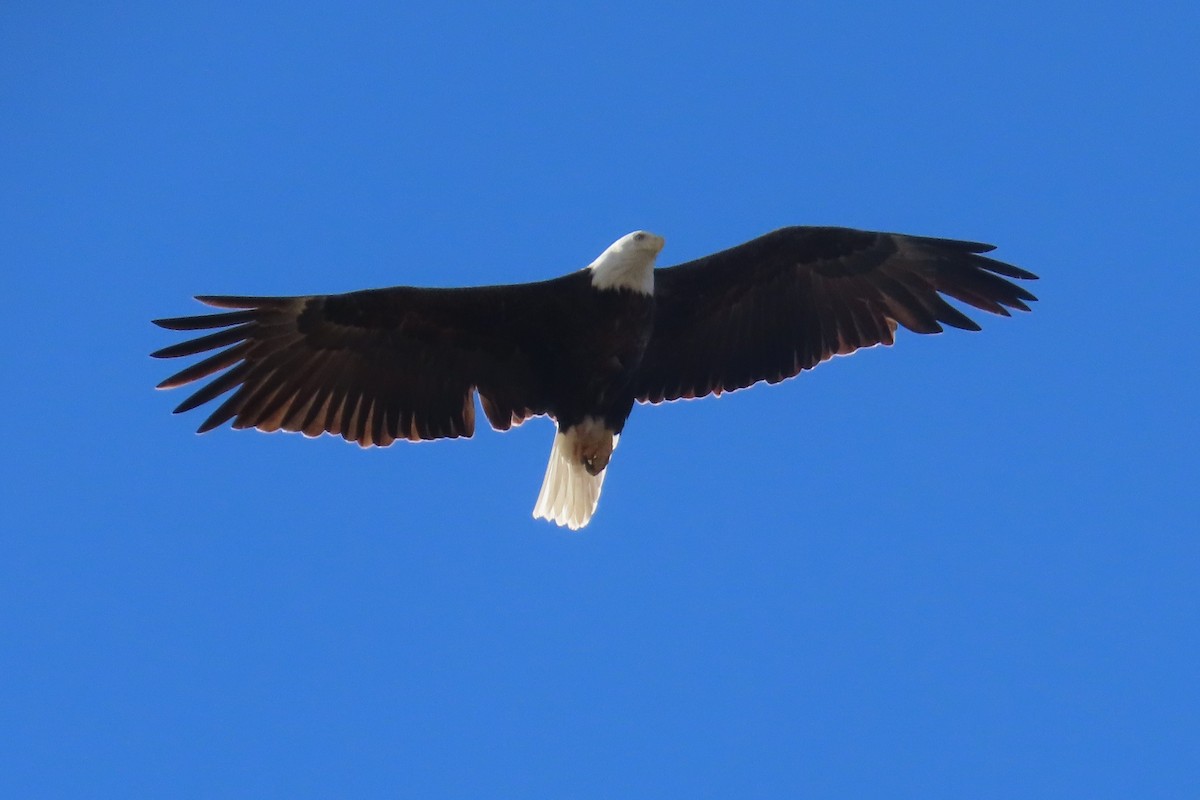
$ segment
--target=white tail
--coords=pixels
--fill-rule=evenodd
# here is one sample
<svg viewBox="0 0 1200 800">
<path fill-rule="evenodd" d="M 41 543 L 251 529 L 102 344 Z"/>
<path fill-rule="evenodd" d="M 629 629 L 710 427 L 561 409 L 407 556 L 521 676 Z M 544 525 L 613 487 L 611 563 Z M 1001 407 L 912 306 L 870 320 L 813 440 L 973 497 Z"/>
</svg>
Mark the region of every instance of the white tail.
<svg viewBox="0 0 1200 800">
<path fill-rule="evenodd" d="M 533 513 L 534 518 L 543 518 L 576 531 L 588 524 L 596 509 L 607 469 L 602 470 L 596 475 L 591 475 L 579 460 L 577 455 L 580 427 L 556 434 L 542 486 Z M 613 436 L 612 447 L 615 448 L 617 436 Z"/>
</svg>

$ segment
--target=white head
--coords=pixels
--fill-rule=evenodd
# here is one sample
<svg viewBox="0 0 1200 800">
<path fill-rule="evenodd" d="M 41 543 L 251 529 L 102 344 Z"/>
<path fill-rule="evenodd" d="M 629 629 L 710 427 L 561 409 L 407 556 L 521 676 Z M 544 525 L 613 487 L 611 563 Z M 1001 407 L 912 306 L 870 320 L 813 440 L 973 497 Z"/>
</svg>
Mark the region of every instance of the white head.
<svg viewBox="0 0 1200 800">
<path fill-rule="evenodd" d="M 587 267 L 592 273 L 592 287 L 599 289 L 617 289 L 626 288 L 646 294 L 653 294 L 653 273 L 655 260 L 665 243 L 663 237 L 644 231 L 636 231 L 622 237 L 612 244 L 594 261 Z"/>
</svg>

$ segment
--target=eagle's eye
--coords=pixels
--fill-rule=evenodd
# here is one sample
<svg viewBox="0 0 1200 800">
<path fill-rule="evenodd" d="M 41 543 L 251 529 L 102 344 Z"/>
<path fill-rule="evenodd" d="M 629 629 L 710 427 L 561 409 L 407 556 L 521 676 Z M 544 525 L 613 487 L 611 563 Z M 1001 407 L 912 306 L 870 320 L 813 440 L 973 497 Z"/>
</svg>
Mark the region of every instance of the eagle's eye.
<svg viewBox="0 0 1200 800">
<path fill-rule="evenodd" d="M 635 234 L 634 239 L 636 241 L 642 241 L 646 238 L 646 234 L 644 232 L 640 232 Z"/>
</svg>

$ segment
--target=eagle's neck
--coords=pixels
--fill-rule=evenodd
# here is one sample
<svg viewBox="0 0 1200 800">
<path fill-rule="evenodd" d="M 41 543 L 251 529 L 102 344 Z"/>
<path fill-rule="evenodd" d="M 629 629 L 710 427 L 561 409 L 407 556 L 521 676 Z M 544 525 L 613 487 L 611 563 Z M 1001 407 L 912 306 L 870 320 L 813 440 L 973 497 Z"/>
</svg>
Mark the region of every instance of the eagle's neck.
<svg viewBox="0 0 1200 800">
<path fill-rule="evenodd" d="M 630 237 L 623 237 L 608 248 L 585 269 L 591 271 L 591 285 L 597 289 L 628 289 L 647 295 L 653 295 L 654 287 L 654 268 L 657 252 L 633 246 L 626 240 Z"/>
</svg>

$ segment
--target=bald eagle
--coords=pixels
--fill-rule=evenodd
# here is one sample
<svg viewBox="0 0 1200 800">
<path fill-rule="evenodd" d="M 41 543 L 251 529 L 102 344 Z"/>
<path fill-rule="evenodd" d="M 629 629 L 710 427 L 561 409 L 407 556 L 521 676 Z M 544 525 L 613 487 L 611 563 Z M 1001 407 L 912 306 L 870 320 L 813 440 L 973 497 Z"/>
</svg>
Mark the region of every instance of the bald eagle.
<svg viewBox="0 0 1200 800">
<path fill-rule="evenodd" d="M 554 419 L 557 431 L 533 515 L 576 530 L 587 524 L 595 511 L 611 456 L 635 402 L 653 404 L 738 390 L 762 381 L 778 383 L 833 357 L 876 345 L 891 345 L 898 325 L 921 334 L 941 333 L 943 325 L 978 331 L 980 326 L 943 299 L 942 294 L 985 311 L 1006 316 L 1037 298 L 1004 278 L 1033 280 L 1034 274 L 981 255 L 994 247 L 980 243 L 829 227 L 786 227 L 718 253 L 672 267 L 654 269 L 665 240 L 644 230 L 621 237 L 584 269 L 542 282 L 465 288 L 396 287 L 339 294 L 278 297 L 199 296 L 195 299 L 225 312 L 155 320 L 157 325 L 175 331 L 214 331 L 152 353 L 161 359 L 218 351 L 161 382 L 167 390 L 217 375 L 174 410 L 186 412 L 234 390 L 199 427 L 201 434 L 232 420 L 234 428 L 295 431 L 313 438 L 326 431 L 367 448 L 407 440 L 471 437 L 475 430 L 475 393 L 492 428 L 503 431 L 541 414 Z"/>
</svg>

